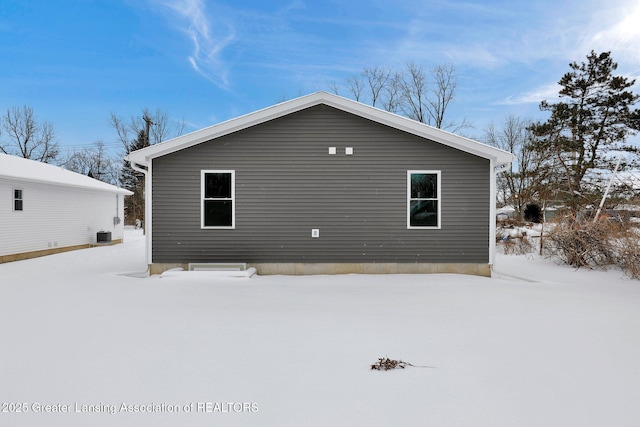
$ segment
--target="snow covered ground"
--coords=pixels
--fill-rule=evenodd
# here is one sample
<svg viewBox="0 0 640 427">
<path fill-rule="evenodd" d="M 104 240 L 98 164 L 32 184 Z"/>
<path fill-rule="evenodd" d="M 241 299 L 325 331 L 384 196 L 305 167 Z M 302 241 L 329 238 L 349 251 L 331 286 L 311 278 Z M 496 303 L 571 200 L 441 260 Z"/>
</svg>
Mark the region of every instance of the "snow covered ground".
<svg viewBox="0 0 640 427">
<path fill-rule="evenodd" d="M 297 277 L 271 276 L 206 280 L 177 278 L 137 278 L 121 274 L 144 270 L 143 237 L 130 230 L 123 245 L 88 249 L 0 266 L 0 426 L 559 426 L 638 426 L 640 417 L 640 282 L 625 279 L 620 272 L 579 271 L 529 256 L 499 256 L 496 269 L 531 281 L 496 275 L 492 279 L 458 275 L 356 275 Z M 383 372 L 370 370 L 371 365 L 384 356 L 434 368 L 413 367 Z"/>
</svg>

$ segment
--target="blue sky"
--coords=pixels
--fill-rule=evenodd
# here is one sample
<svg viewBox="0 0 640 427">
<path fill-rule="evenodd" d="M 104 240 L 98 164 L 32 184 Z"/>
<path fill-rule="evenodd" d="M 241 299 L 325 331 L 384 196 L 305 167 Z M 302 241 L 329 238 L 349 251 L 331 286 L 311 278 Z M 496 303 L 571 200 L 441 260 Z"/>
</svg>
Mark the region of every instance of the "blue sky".
<svg viewBox="0 0 640 427">
<path fill-rule="evenodd" d="M 188 132 L 295 97 L 320 90 L 329 90 L 331 80 L 339 83 L 369 67 L 377 66 L 401 69 L 409 60 L 426 68 L 448 63 L 455 65 L 459 77 L 456 98 L 449 111 L 449 119 L 467 119 L 476 127 L 464 130 L 467 136 L 480 136 L 488 122 L 501 122 L 507 114 L 545 119 L 538 110 L 539 101 L 557 99 L 557 82 L 568 69 L 568 62 L 584 60 L 590 50 L 611 51 L 619 73 L 634 78 L 640 74 L 640 3 L 636 0 L 543 0 L 539 1 L 495 0 L 472 1 L 434 0 L 357 1 L 343 0 L 246 0 L 224 1 L 198 0 L 3 0 L 0 4 L 0 113 L 13 106 L 31 106 L 39 119 L 54 123 L 60 145 L 69 149 L 86 147 L 98 140 L 115 149 L 120 147 L 109 124 L 110 112 L 126 117 L 140 114 L 141 108 L 160 109 L 176 119 L 185 119 Z"/>
</svg>

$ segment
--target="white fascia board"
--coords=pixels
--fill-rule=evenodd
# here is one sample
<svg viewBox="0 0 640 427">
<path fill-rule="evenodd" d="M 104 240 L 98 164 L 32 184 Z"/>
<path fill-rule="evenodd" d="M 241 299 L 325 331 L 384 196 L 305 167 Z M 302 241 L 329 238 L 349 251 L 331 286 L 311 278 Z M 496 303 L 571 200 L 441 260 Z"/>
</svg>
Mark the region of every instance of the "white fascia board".
<svg viewBox="0 0 640 427">
<path fill-rule="evenodd" d="M 60 182 L 53 181 L 36 177 L 31 178 L 0 175 L 0 180 L 4 180 L 24 183 L 43 184 L 55 187 L 80 189 L 95 192 L 103 192 L 128 196 L 133 195 L 132 191 L 105 183 L 108 186 L 102 187 L 94 187 L 77 184 Z M 114 188 L 106 187 L 110 186 Z"/>
<path fill-rule="evenodd" d="M 154 145 L 132 152 L 125 158 L 129 161 L 132 161 L 140 165 L 148 166 L 152 159 L 180 150 L 254 126 L 321 103 L 316 101 L 317 94 L 307 95 L 307 96 L 288 101 L 219 123 L 203 129 Z"/>
<path fill-rule="evenodd" d="M 445 131 L 393 113 L 343 98 L 328 94 L 335 99 L 347 101 L 347 104 L 340 102 L 334 103 L 330 100 L 326 100 L 326 104 L 334 107 L 391 127 L 458 149 L 483 158 L 496 160 L 496 165 L 511 163 L 515 158 L 512 153 Z"/>
<path fill-rule="evenodd" d="M 147 167 L 152 159 L 214 139 L 241 130 L 320 104 L 324 104 L 391 127 L 488 159 L 495 161 L 495 166 L 512 162 L 514 157 L 511 153 L 450 133 L 392 113 L 335 95 L 325 92 L 317 92 L 256 111 L 149 147 L 130 153 L 126 159 Z"/>
</svg>

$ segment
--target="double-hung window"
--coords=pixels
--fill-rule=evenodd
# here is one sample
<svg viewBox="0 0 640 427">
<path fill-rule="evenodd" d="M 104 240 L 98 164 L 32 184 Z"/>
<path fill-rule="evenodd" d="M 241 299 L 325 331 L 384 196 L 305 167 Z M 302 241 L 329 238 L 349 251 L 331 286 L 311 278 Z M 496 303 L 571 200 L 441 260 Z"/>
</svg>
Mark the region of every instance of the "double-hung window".
<svg viewBox="0 0 640 427">
<path fill-rule="evenodd" d="M 23 211 L 23 193 L 21 189 L 14 189 L 13 206 L 13 210 L 16 211 Z"/>
<path fill-rule="evenodd" d="M 201 228 L 216 228 L 231 229 L 235 228 L 235 171 L 229 170 L 203 170 L 201 173 Z"/>
<path fill-rule="evenodd" d="M 441 225 L 441 175 L 440 171 L 408 171 L 407 182 L 407 228 L 428 228 L 439 229 Z"/>
</svg>

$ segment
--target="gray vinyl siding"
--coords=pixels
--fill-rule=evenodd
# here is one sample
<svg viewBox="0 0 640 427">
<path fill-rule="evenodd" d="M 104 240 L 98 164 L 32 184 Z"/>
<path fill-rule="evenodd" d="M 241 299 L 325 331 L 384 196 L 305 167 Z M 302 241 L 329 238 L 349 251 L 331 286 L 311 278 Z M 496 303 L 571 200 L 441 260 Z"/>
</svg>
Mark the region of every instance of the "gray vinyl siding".
<svg viewBox="0 0 640 427">
<path fill-rule="evenodd" d="M 412 135 L 321 104 L 205 143 L 153 159 L 153 238 L 152 259 L 153 263 L 194 262 L 308 262 L 315 263 L 358 262 L 487 263 L 489 259 L 490 166 L 488 160 Z M 201 229 L 201 170 L 235 170 L 236 229 Z M 442 207 L 441 229 L 407 229 L 407 170 L 441 170 Z M 320 229 L 320 238 L 311 238 L 312 228 Z M 353 147 L 354 155 L 345 156 L 345 147 Z M 337 147 L 337 155 L 328 155 L 330 146 Z"/>
</svg>

